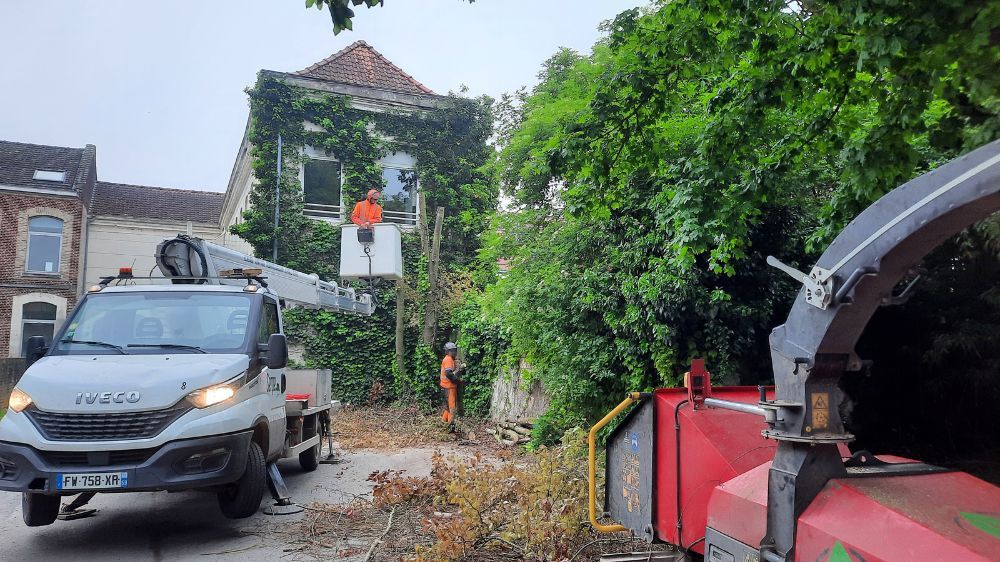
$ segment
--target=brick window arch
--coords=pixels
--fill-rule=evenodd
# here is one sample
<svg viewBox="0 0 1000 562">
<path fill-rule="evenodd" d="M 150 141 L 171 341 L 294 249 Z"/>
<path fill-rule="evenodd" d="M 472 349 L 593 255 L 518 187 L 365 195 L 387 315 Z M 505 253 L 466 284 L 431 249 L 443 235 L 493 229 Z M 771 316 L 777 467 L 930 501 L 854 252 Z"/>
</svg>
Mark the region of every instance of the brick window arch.
<svg viewBox="0 0 1000 562">
<path fill-rule="evenodd" d="M 51 344 L 51 339 L 61 326 L 66 317 L 68 305 L 68 298 L 48 293 L 29 293 L 13 296 L 10 312 L 11 321 L 10 328 L 9 357 L 23 357 L 23 344 L 32 335 L 43 335 Z"/>
<path fill-rule="evenodd" d="M 59 274 L 62 254 L 62 246 L 65 221 L 59 218 L 46 215 L 36 215 L 28 219 L 28 236 L 27 253 L 25 261 L 25 271 L 32 273 Z"/>
</svg>

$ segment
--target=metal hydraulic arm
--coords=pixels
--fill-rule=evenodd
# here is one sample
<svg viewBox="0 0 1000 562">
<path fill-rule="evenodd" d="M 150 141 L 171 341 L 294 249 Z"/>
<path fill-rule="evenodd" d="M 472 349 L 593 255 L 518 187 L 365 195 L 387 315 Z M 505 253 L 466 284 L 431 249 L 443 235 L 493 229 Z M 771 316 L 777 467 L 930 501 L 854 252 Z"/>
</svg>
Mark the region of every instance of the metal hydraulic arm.
<svg viewBox="0 0 1000 562">
<path fill-rule="evenodd" d="M 792 560 L 797 519 L 830 478 L 842 477 L 846 471 L 836 444 L 853 440 L 853 436 L 846 432 L 838 410 L 843 398 L 838 382 L 845 371 L 860 370 L 861 361 L 853 348 L 876 308 L 895 299 L 891 293 L 907 273 L 933 249 L 958 232 L 1000 210 L 1000 141 L 993 142 L 902 185 L 881 198 L 859 215 L 835 239 L 808 274 L 794 270 L 770 257 L 768 261 L 803 283 L 785 324 L 775 329 L 770 337 L 776 392 L 774 401 L 762 401 L 760 407 L 773 412 L 765 435 L 780 442 L 769 474 L 767 532 L 760 545 L 763 559 L 774 562 Z"/>
<path fill-rule="evenodd" d="M 354 288 L 342 287 L 334 282 L 322 281 L 316 274 L 307 274 L 194 237 L 181 235 L 176 238 L 165 240 L 157 246 L 155 258 L 158 266 L 164 276 L 173 278 L 173 282 L 179 284 L 240 284 L 239 279 L 226 279 L 222 272 L 227 270 L 260 269 L 267 286 L 278 294 L 286 303 L 362 315 L 371 315 L 375 308 L 371 295 L 358 292 Z"/>
</svg>

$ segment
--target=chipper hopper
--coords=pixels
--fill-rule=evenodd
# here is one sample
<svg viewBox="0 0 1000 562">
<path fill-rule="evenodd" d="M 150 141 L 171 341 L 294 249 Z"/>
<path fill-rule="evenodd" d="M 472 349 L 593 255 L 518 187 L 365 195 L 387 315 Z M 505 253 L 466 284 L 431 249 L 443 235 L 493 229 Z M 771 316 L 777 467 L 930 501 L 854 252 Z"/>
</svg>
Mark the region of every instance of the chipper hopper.
<svg viewBox="0 0 1000 562">
<path fill-rule="evenodd" d="M 920 560 L 965 561 L 1000 560 L 1000 488 L 970 475 L 908 459 L 847 449 L 854 436 L 846 431 L 839 409 L 844 397 L 838 383 L 843 374 L 863 366 L 853 347 L 877 307 L 900 301 L 900 284 L 927 253 L 956 233 L 1000 210 L 1000 144 L 997 140 L 894 189 L 855 218 L 806 274 L 769 257 L 768 261 L 803 284 L 785 324 L 773 330 L 770 339 L 775 387 L 713 387 L 703 362 L 695 360 L 683 388 L 632 394 L 591 430 L 591 522 L 600 532 L 629 531 L 651 542 L 668 543 L 676 548 L 656 559 L 702 556 L 710 562 L 748 562 Z M 636 403 L 607 439 L 605 524 L 598 521 L 593 449 L 599 429 Z"/>
</svg>

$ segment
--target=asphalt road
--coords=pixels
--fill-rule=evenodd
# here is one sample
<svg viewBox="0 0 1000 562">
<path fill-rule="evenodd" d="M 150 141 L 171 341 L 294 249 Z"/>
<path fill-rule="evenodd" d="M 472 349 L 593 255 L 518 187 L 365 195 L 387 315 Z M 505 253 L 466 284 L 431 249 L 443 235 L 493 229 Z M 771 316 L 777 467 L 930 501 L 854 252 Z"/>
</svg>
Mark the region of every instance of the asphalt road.
<svg viewBox="0 0 1000 562">
<path fill-rule="evenodd" d="M 228 520 L 219 513 L 214 494 L 193 492 L 165 493 L 103 494 L 96 496 L 89 506 L 99 509 L 93 517 L 69 521 L 57 521 L 48 527 L 28 528 L 22 522 L 20 508 L 20 494 L 0 492 L 0 560 L 37 562 L 46 561 L 231 560 L 247 561 L 289 559 L 279 532 L 281 525 L 300 519 L 303 515 L 269 516 L 260 513 L 245 520 Z M 322 465 L 313 473 L 304 473 L 295 460 L 280 461 L 279 466 L 294 501 L 304 504 L 313 502 L 346 503 L 358 496 L 367 496 L 371 489 L 366 477 L 374 470 L 405 469 L 410 476 L 427 475 L 430 469 L 431 448 L 410 448 L 391 454 L 373 450 L 342 454 L 342 464 Z M 266 497 L 261 507 L 271 504 L 270 497 Z"/>
</svg>

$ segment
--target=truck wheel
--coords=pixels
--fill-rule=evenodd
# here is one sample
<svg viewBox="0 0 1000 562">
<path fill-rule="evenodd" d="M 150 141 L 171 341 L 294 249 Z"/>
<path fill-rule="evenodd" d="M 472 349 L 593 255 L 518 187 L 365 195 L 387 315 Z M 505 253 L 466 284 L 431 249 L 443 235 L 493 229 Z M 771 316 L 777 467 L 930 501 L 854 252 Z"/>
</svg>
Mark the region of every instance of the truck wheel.
<svg viewBox="0 0 1000 562">
<path fill-rule="evenodd" d="M 233 519 L 247 518 L 255 514 L 260 506 L 267 486 L 266 464 L 264 455 L 259 445 L 255 442 L 251 442 L 249 446 L 247 464 L 244 472 L 240 479 L 218 493 L 218 501 L 220 509 L 224 516 Z"/>
<path fill-rule="evenodd" d="M 316 445 L 300 453 L 298 457 L 300 465 L 304 471 L 310 472 L 316 470 L 318 466 L 322 443 L 317 443 Z"/>
<path fill-rule="evenodd" d="M 30 527 L 44 526 L 52 524 L 56 519 L 59 512 L 61 501 L 61 497 L 56 495 L 48 495 L 36 493 L 22 493 L 22 516 L 26 525 Z"/>
</svg>

